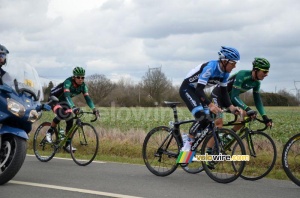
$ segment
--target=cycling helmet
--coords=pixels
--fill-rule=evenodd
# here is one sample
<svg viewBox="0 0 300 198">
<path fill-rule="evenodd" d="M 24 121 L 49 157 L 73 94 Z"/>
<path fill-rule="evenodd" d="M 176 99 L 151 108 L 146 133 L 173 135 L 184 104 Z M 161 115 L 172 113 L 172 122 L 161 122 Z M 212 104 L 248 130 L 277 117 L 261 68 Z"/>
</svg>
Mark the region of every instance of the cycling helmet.
<svg viewBox="0 0 300 198">
<path fill-rule="evenodd" d="M 85 70 L 81 67 L 75 67 L 73 70 L 73 75 L 76 76 L 84 76 L 85 74 Z"/>
<path fill-rule="evenodd" d="M 0 52 L 1 54 L 5 54 L 5 55 L 9 53 L 9 52 L 6 47 L 0 44 Z"/>
<path fill-rule="evenodd" d="M 255 58 L 253 62 L 252 61 L 253 66 L 253 69 L 258 69 L 264 71 L 269 71 L 270 65 L 270 64 L 268 60 L 264 58 Z"/>
<path fill-rule="evenodd" d="M 238 51 L 234 48 L 230 47 L 221 46 L 221 48 L 219 52 L 218 53 L 220 59 L 226 59 L 235 61 L 239 61 L 240 59 L 240 55 Z"/>
<path fill-rule="evenodd" d="M 0 58 L 4 60 L 1 60 L 0 64 L 0 68 L 1 67 L 6 64 L 7 60 L 6 62 L 6 56 L 9 52 L 6 48 L 6 47 L 0 44 Z"/>
</svg>

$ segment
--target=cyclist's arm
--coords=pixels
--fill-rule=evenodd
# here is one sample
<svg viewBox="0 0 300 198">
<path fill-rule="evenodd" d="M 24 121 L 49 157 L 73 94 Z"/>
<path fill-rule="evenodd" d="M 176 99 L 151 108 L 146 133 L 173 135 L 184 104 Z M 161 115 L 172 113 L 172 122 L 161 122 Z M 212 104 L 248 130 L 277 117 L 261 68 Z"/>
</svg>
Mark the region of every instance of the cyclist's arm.
<svg viewBox="0 0 300 198">
<path fill-rule="evenodd" d="M 239 95 L 244 92 L 240 91 L 242 90 L 242 84 L 244 81 L 244 74 L 242 72 L 238 72 L 236 75 L 234 82 L 232 86 L 232 89 L 230 93 L 230 99 L 233 105 L 236 106 L 240 107 L 241 109 L 246 110 L 248 107 L 242 100 L 239 96 Z"/>
<path fill-rule="evenodd" d="M 71 81 L 67 79 L 67 80 L 64 81 L 63 90 L 64 88 L 63 96 L 65 100 L 72 109 L 75 105 L 72 100 L 71 98 L 70 89 L 72 83 Z"/>
<path fill-rule="evenodd" d="M 232 104 L 230 100 L 230 98 L 227 90 L 227 86 L 220 86 L 220 89 L 222 97 L 222 101 L 227 108 L 231 106 Z"/>
<path fill-rule="evenodd" d="M 95 106 L 91 98 L 88 93 L 88 89 L 86 85 L 84 87 L 83 95 L 88 106 L 92 109 L 96 108 L 95 107 Z"/>
<path fill-rule="evenodd" d="M 264 109 L 264 108 L 260 95 L 259 91 L 260 87 L 260 83 L 257 87 L 253 88 L 253 96 L 255 104 L 256 107 L 261 116 L 266 115 L 266 113 Z"/>
<path fill-rule="evenodd" d="M 228 83 L 229 73 L 225 73 L 225 75 L 223 81 L 219 83 L 220 85 L 220 90 L 222 98 L 222 101 L 226 108 L 230 108 L 228 107 L 232 106 L 232 102 L 230 100 L 229 94 L 227 88 Z"/>
<path fill-rule="evenodd" d="M 208 106 L 211 102 L 206 95 L 204 91 L 206 85 L 198 83 L 196 89 L 196 94 L 198 98 L 200 98 L 201 101 Z"/>
</svg>

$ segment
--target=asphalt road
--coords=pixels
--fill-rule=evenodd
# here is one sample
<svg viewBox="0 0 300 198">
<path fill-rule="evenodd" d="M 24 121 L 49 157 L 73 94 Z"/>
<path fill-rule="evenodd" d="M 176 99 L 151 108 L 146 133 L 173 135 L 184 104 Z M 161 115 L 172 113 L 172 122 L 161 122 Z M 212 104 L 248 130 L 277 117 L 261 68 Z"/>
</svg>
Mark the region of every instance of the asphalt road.
<svg viewBox="0 0 300 198">
<path fill-rule="evenodd" d="M 194 175 L 184 172 L 180 167 L 172 174 L 166 177 L 160 177 L 153 175 L 144 165 L 136 165 L 115 163 L 95 162 L 85 167 L 81 167 L 77 165 L 71 160 L 58 159 L 54 158 L 50 162 L 44 163 L 40 162 L 33 156 L 27 156 L 23 166 L 17 175 L 8 183 L 0 187 L 0 198 L 35 198 L 62 197 L 66 198 L 70 197 L 75 198 L 88 197 L 140 197 L 157 198 L 170 197 L 174 198 L 197 197 L 213 198 L 236 197 L 251 198 L 255 197 L 274 198 L 274 197 L 293 198 L 298 197 L 300 193 L 300 188 L 290 181 L 284 181 L 268 179 L 263 179 L 253 182 L 240 179 L 228 184 L 220 184 L 213 181 L 204 173 Z"/>
</svg>

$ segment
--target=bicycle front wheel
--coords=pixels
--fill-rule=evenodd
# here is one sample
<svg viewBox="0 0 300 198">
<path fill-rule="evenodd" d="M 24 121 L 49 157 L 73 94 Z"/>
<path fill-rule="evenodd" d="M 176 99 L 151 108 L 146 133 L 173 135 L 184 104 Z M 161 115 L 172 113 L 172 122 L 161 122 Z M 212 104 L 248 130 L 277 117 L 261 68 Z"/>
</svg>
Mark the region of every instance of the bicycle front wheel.
<svg viewBox="0 0 300 198">
<path fill-rule="evenodd" d="M 202 164 L 208 176 L 215 181 L 221 183 L 227 183 L 232 182 L 240 176 L 243 171 L 245 164 L 244 157 L 246 158 L 245 154 L 246 154 L 244 146 L 241 140 L 238 135 L 236 135 L 234 131 L 227 129 L 223 128 L 219 129 L 215 132 L 217 137 L 217 142 L 215 142 L 214 137 L 212 133 L 207 136 L 203 143 L 201 151 L 202 156 L 206 157 L 205 161 L 202 161 Z M 212 141 L 214 145 L 212 148 L 212 151 L 209 155 L 207 152 L 207 148 L 211 147 L 210 144 Z M 232 152 L 234 146 L 235 148 L 234 156 Z M 228 136 L 231 139 L 228 143 Z"/>
<path fill-rule="evenodd" d="M 271 137 L 265 133 L 261 131 L 253 131 L 248 134 L 248 142 L 246 134 L 243 136 L 241 138 L 244 144 L 246 150 L 246 154 L 250 156 L 250 161 L 247 161 L 244 169 L 242 175 L 241 173 L 241 178 L 248 180 L 252 180 L 252 181 L 260 179 L 264 177 L 271 171 L 275 164 L 277 155 L 277 152 L 275 144 Z"/>
<path fill-rule="evenodd" d="M 51 123 L 49 122 L 44 122 L 38 127 L 34 135 L 33 142 L 33 147 L 34 153 L 38 160 L 42 162 L 47 162 L 51 160 L 54 156 L 56 152 L 56 148 L 55 143 L 58 140 L 57 133 L 53 133 L 52 138 L 52 143 L 49 143 L 46 139 L 46 134 L 51 125 Z"/>
<path fill-rule="evenodd" d="M 149 132 L 145 138 L 143 145 L 142 153 L 145 164 L 148 169 L 154 174 L 158 176 L 165 176 L 169 175 L 175 171 L 178 166 L 176 162 L 178 156 L 180 151 L 178 139 L 172 133 L 170 128 L 164 126 L 160 126 L 153 129 Z"/>
<path fill-rule="evenodd" d="M 70 146 L 76 148 L 76 151 L 71 152 L 72 159 L 73 159 L 75 163 L 81 166 L 85 166 L 89 164 L 93 161 L 97 154 L 99 145 L 99 141 L 97 132 L 93 126 L 87 123 L 82 123 L 82 125 L 77 128 L 73 134 L 71 138 L 71 142 Z"/>
<path fill-rule="evenodd" d="M 293 136 L 293 137 L 289 139 L 287 143 L 285 144 L 282 155 L 282 165 L 284 170 L 286 174 L 296 185 L 300 186 L 300 140 L 300 133 Z"/>
</svg>

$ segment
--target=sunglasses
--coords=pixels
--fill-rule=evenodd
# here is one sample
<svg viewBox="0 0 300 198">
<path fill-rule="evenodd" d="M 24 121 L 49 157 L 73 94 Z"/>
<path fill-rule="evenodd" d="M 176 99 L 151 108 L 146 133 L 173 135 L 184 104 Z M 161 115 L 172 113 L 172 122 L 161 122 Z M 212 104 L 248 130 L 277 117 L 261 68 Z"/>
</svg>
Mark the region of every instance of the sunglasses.
<svg viewBox="0 0 300 198">
<path fill-rule="evenodd" d="M 1 53 L 0 56 L 0 58 L 6 58 L 6 54 Z"/>
<path fill-rule="evenodd" d="M 227 61 L 232 64 L 236 64 L 238 62 L 231 60 Z"/>
<path fill-rule="evenodd" d="M 83 76 L 75 76 L 75 78 L 84 80 L 86 78 Z"/>
<path fill-rule="evenodd" d="M 265 74 L 266 74 L 270 71 L 259 70 L 261 71 Z"/>
</svg>

